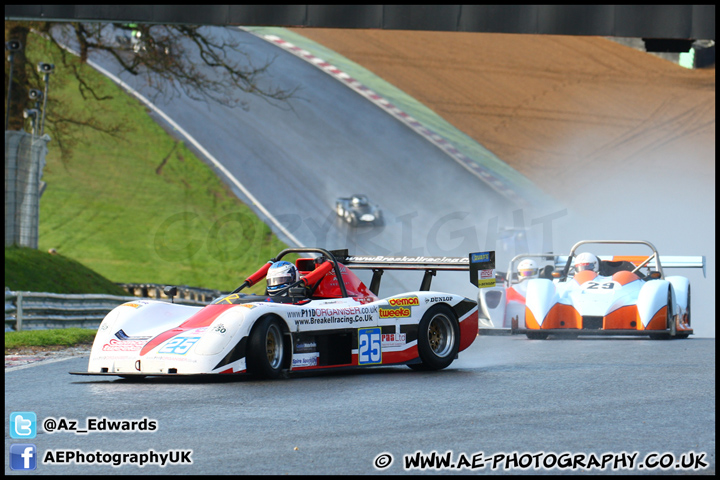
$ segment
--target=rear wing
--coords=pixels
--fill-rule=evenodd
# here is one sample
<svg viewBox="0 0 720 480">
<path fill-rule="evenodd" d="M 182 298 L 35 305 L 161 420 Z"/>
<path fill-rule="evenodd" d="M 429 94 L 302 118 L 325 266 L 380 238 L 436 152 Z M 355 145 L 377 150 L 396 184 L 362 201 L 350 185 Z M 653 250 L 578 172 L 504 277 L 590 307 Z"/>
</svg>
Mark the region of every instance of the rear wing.
<svg viewBox="0 0 720 480">
<path fill-rule="evenodd" d="M 706 275 L 706 263 L 705 256 L 673 256 L 659 255 L 660 264 L 662 268 L 702 268 L 704 278 Z M 601 255 L 597 257 L 601 260 L 617 262 L 618 261 L 627 261 L 632 263 L 636 266 L 641 265 L 647 258 L 647 256 L 605 256 Z M 658 271 L 659 269 L 654 257 L 645 265 Z"/>
<path fill-rule="evenodd" d="M 373 270 L 373 275 L 369 289 L 376 295 L 379 290 L 380 282 L 384 270 L 420 270 L 425 271 L 419 291 L 429 291 L 432 279 L 438 271 L 469 271 L 471 281 L 475 286 L 479 286 L 478 276 L 483 276 L 482 280 L 490 282 L 484 277 L 491 275 L 493 285 L 485 285 L 494 287 L 495 277 L 494 271 L 495 265 L 495 251 L 472 253 L 467 257 L 454 257 L 440 256 L 436 257 L 424 256 L 361 256 L 349 255 L 347 250 L 336 250 L 331 252 L 337 261 L 353 269 Z"/>
</svg>

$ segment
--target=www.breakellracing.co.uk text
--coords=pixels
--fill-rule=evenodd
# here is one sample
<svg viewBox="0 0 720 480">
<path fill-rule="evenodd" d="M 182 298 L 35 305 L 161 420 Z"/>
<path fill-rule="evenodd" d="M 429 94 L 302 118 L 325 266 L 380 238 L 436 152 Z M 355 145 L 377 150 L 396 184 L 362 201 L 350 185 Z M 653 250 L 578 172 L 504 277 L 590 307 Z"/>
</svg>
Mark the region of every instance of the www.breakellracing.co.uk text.
<svg viewBox="0 0 720 480">
<path fill-rule="evenodd" d="M 652 452 L 640 457 L 639 452 L 608 452 L 600 454 L 591 453 L 515 452 L 500 452 L 486 456 L 482 451 L 470 454 L 462 453 L 455 456 L 451 450 L 441 454 L 436 451 L 428 453 L 417 451 L 415 453 L 403 455 L 402 468 L 407 471 L 414 470 L 432 470 L 436 471 L 449 470 L 479 470 L 488 468 L 492 470 L 550 470 L 555 469 L 575 471 L 604 470 L 618 471 L 623 470 L 658 470 L 663 471 L 672 470 L 695 471 L 707 469 L 709 465 L 705 460 L 706 452 L 686 452 L 679 455 L 668 452 Z M 385 470 L 391 466 L 394 459 L 392 454 L 385 452 L 377 455 L 374 460 L 374 467 L 379 470 Z"/>
</svg>

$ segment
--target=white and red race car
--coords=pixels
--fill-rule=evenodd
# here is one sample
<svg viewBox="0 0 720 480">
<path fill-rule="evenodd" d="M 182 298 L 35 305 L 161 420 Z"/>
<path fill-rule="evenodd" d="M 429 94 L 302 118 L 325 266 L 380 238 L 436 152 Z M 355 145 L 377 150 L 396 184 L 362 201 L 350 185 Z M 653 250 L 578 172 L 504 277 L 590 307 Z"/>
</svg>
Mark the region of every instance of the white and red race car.
<svg viewBox="0 0 720 480">
<path fill-rule="evenodd" d="M 470 258 L 446 257 L 351 257 L 346 250 L 332 252 L 317 248 L 285 249 L 247 279 L 239 288 L 204 307 L 184 306 L 163 301 L 139 300 L 121 305 L 110 312 L 101 323 L 92 348 L 87 372 L 70 372 L 75 374 L 131 377 L 206 374 L 252 374 L 258 377 L 275 378 L 289 372 L 338 368 L 405 364 L 417 370 L 438 370 L 449 366 L 459 353 L 473 344 L 478 332 L 477 302 L 459 295 L 429 290 L 431 280 L 437 270 L 471 271 L 471 279 L 479 274 L 472 267 L 473 258 L 485 258 L 494 252 L 471 254 Z M 240 293 L 243 288 L 264 281 L 271 264 L 290 254 L 304 255 L 294 261 L 302 279 L 272 295 L 255 295 Z M 425 271 L 419 290 L 382 298 L 378 294 L 382 272 L 393 269 Z M 372 269 L 373 275 L 369 288 L 350 269 Z"/>
<path fill-rule="evenodd" d="M 686 338 L 693 333 L 691 326 L 691 291 L 689 279 L 679 276 L 665 276 L 664 268 L 705 268 L 705 258 L 701 256 L 660 256 L 654 246 L 646 241 L 614 240 L 585 240 L 574 245 L 568 256 L 556 256 L 545 254 L 520 255 L 512 259 L 503 286 L 480 290 L 479 295 L 479 316 L 480 334 L 524 333 L 531 339 L 543 339 L 551 335 L 644 335 L 654 339 L 667 338 Z M 626 252 L 630 245 L 647 246 L 652 252 L 648 255 L 629 255 L 599 256 L 599 271 L 574 272 L 574 261 L 579 247 L 587 244 L 606 245 L 622 245 Z M 539 278 L 521 280 L 512 274 L 518 262 L 526 258 L 534 258 L 540 265 Z"/>
</svg>

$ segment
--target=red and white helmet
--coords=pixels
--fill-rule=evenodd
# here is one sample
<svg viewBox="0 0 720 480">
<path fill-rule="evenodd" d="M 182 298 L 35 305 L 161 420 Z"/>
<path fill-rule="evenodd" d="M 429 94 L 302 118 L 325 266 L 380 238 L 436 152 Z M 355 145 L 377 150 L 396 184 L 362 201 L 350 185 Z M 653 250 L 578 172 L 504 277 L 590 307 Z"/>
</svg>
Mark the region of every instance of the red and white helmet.
<svg viewBox="0 0 720 480">
<path fill-rule="evenodd" d="M 597 273 L 599 270 L 599 261 L 597 257 L 593 254 L 588 252 L 583 252 L 575 257 L 575 271 L 578 272 L 586 270 L 591 270 Z"/>
<path fill-rule="evenodd" d="M 521 281 L 527 279 L 537 278 L 538 274 L 538 266 L 536 262 L 532 259 L 523 259 L 518 265 L 518 276 Z"/>
</svg>

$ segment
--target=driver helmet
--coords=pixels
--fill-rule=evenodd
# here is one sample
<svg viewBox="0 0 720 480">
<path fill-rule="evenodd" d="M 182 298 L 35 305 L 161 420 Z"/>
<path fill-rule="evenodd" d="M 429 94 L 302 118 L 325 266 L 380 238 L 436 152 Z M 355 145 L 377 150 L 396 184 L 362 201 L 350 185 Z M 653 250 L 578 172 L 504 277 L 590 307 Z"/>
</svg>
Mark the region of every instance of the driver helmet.
<svg viewBox="0 0 720 480">
<path fill-rule="evenodd" d="M 285 261 L 279 261 L 272 264 L 268 271 L 266 278 L 267 282 L 267 288 L 268 294 L 272 295 L 286 287 L 298 281 L 300 277 L 297 268 L 292 263 Z"/>
<path fill-rule="evenodd" d="M 528 279 L 537 278 L 538 274 L 538 267 L 536 262 L 532 259 L 523 259 L 518 265 L 518 276 L 521 281 Z"/>
<path fill-rule="evenodd" d="M 362 206 L 367 205 L 368 202 L 366 197 L 362 195 L 354 195 L 352 199 L 352 204 L 355 206 Z"/>
<path fill-rule="evenodd" d="M 599 260 L 593 253 L 585 252 L 578 255 L 575 260 L 575 271 L 578 272 L 586 270 L 591 270 L 597 273 L 599 270 Z"/>
</svg>

